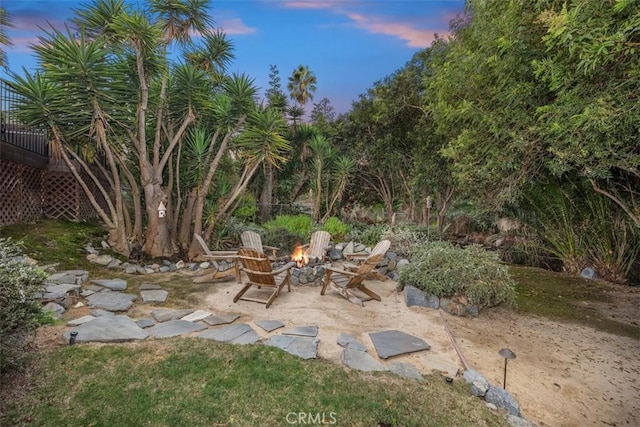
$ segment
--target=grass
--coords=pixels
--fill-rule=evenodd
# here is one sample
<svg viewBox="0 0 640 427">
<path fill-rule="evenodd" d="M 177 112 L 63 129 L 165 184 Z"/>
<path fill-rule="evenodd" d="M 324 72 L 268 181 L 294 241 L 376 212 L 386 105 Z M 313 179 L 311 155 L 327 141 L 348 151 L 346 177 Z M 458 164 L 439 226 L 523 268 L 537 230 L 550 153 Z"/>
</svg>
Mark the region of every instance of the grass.
<svg viewBox="0 0 640 427">
<path fill-rule="evenodd" d="M 540 316 L 556 320 L 571 322 L 592 327 L 599 330 L 633 338 L 640 339 L 640 330 L 638 326 L 616 321 L 606 317 L 592 306 L 593 303 L 603 303 L 610 302 L 614 293 L 614 287 L 620 286 L 549 271 L 538 268 L 512 266 L 509 271 L 516 281 L 516 310 L 522 314 Z"/>
<path fill-rule="evenodd" d="M 301 416 L 308 422 L 313 420 L 343 426 L 452 426 L 457 425 L 506 426 L 504 418 L 486 408 L 483 401 L 470 395 L 467 387 L 461 380 L 448 385 L 441 375 L 431 375 L 421 382 L 401 378 L 388 373 L 367 374 L 350 370 L 323 360 L 304 360 L 264 345 L 229 345 L 196 338 L 179 338 L 118 345 L 81 345 L 57 347 L 36 355 L 29 377 L 34 378 L 35 384 L 27 395 L 0 404 L 0 425 L 129 426 L 275 426 L 299 423 Z"/>
</svg>

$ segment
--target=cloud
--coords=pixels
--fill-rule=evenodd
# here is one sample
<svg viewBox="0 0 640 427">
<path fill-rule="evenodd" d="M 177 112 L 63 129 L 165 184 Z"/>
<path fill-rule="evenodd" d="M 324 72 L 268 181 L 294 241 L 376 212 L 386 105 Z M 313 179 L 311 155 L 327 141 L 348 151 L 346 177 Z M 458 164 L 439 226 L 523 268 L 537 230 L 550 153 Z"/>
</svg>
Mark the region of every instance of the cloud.
<svg viewBox="0 0 640 427">
<path fill-rule="evenodd" d="M 244 35 L 256 33 L 258 29 L 247 26 L 241 19 L 237 18 L 230 18 L 219 22 L 220 26 L 224 31 L 228 35 Z"/>
<path fill-rule="evenodd" d="M 337 2 L 330 0 L 311 0 L 307 1 L 301 0 L 287 1 L 282 5 L 286 8 L 301 9 L 330 9 L 335 7 Z"/>
<path fill-rule="evenodd" d="M 381 18 L 366 16 L 361 14 L 347 13 L 346 16 L 353 21 L 356 27 L 375 34 L 381 34 L 396 37 L 406 41 L 408 47 L 417 48 L 424 48 L 429 46 L 435 39 L 436 30 L 430 29 L 420 29 L 409 23 L 389 21 Z M 448 33 L 447 31 L 438 34 L 442 36 Z"/>
</svg>

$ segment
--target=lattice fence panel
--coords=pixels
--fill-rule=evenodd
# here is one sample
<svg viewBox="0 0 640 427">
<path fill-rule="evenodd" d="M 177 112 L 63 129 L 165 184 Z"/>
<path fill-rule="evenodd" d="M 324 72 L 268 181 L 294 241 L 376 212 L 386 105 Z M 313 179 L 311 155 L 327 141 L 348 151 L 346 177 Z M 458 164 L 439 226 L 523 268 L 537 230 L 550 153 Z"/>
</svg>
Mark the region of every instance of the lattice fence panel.
<svg viewBox="0 0 640 427">
<path fill-rule="evenodd" d="M 61 219 L 66 219 L 72 221 L 77 221 L 95 218 L 97 214 L 83 190 L 70 172 L 48 171 L 44 191 L 44 205 L 45 215 L 50 218 Z M 104 206 L 103 199 L 93 182 L 86 175 L 84 178 L 92 192 L 96 197 L 99 203 Z"/>
<path fill-rule="evenodd" d="M 6 225 L 37 220 L 42 216 L 42 195 L 41 191 L 43 180 L 43 171 L 31 167 L 5 160 L 0 160 L 0 224 Z"/>
</svg>

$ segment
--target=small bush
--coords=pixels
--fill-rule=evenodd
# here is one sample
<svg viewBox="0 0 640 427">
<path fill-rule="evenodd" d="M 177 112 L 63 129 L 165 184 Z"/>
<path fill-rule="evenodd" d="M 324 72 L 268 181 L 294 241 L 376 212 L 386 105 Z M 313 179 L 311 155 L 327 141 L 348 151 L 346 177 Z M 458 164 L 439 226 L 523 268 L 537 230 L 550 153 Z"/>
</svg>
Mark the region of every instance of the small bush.
<svg viewBox="0 0 640 427">
<path fill-rule="evenodd" d="M 326 221 L 322 227 L 322 230 L 329 232 L 331 234 L 332 240 L 337 241 L 341 241 L 347 239 L 350 231 L 350 227 L 346 224 L 336 217 L 329 217 Z"/>
<path fill-rule="evenodd" d="M 466 296 L 471 304 L 481 307 L 491 307 L 504 303 L 510 306 L 515 300 L 515 282 L 511 277 L 506 266 L 501 264 L 497 253 L 485 250 L 480 245 L 471 245 L 462 249 L 458 248 L 447 242 L 431 242 L 414 248 L 410 264 L 400 271 L 399 286 L 413 285 L 429 294 L 441 297 Z"/>
<path fill-rule="evenodd" d="M 429 242 L 429 236 L 426 228 L 422 228 L 413 226 L 399 226 L 389 229 L 383 236 L 383 238 L 389 239 L 392 243 L 394 250 L 398 255 L 409 258 L 412 258 L 414 249 Z"/>
<path fill-rule="evenodd" d="M 351 224 L 351 240 L 362 243 L 368 246 L 372 246 L 379 242 L 385 236 L 389 233 L 389 226 L 385 224 L 371 225 L 359 225 Z"/>
<path fill-rule="evenodd" d="M 265 231 L 262 239 L 263 241 L 263 245 L 273 246 L 279 248 L 279 255 L 284 255 L 291 254 L 297 244 L 303 243 L 304 238 L 298 234 L 291 232 L 285 228 L 279 227 L 281 228 L 272 228 Z"/>
<path fill-rule="evenodd" d="M 245 193 L 239 200 L 238 207 L 234 211 L 232 216 L 243 222 L 254 221 L 258 210 L 257 202 L 254 196 L 249 193 Z"/>
<path fill-rule="evenodd" d="M 309 239 L 313 228 L 313 219 L 308 215 L 300 214 L 298 215 L 282 215 L 276 216 L 276 218 L 263 224 L 264 229 L 268 231 L 274 229 L 283 228 L 287 230 L 291 233 L 300 236 L 301 241 Z"/>
<path fill-rule="evenodd" d="M 22 259 L 18 245 L 11 240 L 0 238 L 0 374 L 21 366 L 30 344 L 30 340 L 39 324 L 39 320 L 42 316 L 41 304 L 35 298 L 36 293 L 43 290 L 43 284 L 46 274 L 41 269 L 25 264 Z"/>
</svg>

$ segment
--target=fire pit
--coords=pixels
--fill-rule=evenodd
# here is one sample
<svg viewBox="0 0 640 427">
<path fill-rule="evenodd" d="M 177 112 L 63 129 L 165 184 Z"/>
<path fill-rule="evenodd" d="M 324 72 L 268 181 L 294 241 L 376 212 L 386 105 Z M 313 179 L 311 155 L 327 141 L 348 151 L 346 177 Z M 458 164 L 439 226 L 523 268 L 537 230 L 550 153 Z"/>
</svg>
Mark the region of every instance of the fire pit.
<svg viewBox="0 0 640 427">
<path fill-rule="evenodd" d="M 323 279 L 325 269 L 324 268 L 325 263 L 322 259 L 316 258 L 310 259 L 302 246 L 296 244 L 296 247 L 291 255 L 290 260 L 296 262 L 296 267 L 292 269 L 292 275 L 291 282 L 293 285 L 316 286 L 321 286 Z"/>
</svg>

